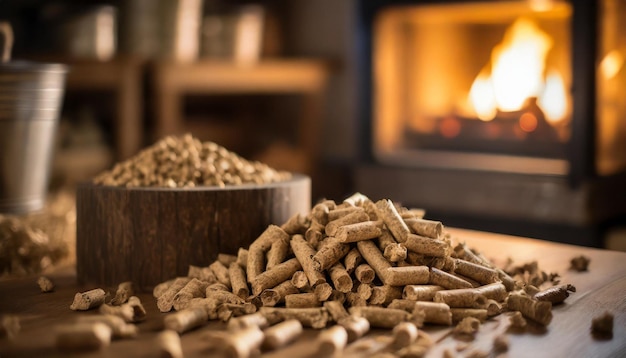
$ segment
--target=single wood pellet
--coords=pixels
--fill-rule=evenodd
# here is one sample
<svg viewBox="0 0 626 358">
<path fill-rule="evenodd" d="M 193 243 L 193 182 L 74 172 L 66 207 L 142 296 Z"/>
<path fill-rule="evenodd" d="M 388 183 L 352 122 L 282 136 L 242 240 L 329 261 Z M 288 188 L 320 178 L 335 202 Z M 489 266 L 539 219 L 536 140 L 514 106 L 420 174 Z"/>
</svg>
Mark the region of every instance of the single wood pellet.
<svg viewBox="0 0 626 358">
<path fill-rule="evenodd" d="M 205 296 L 205 292 L 208 286 L 208 282 L 193 278 L 188 282 L 174 295 L 173 302 L 173 308 L 178 311 L 182 310 L 187 308 L 188 304 L 191 299 Z"/>
<path fill-rule="evenodd" d="M 424 323 L 429 323 L 441 325 L 448 325 L 448 326 L 452 324 L 452 314 L 450 308 L 447 304 L 434 302 L 416 301 L 414 305 L 414 311 L 420 311 L 424 313 Z"/>
<path fill-rule="evenodd" d="M 400 309 L 393 309 L 381 307 L 368 306 L 366 307 L 351 307 L 349 311 L 351 315 L 361 316 L 367 319 L 370 323 L 371 327 L 392 329 L 398 323 L 406 321 L 411 321 L 412 317 L 412 314 Z"/>
<path fill-rule="evenodd" d="M 480 308 L 486 305 L 487 299 L 481 294 L 472 289 L 454 289 L 452 290 L 443 290 L 436 292 L 433 298 L 434 302 L 444 303 L 451 307 L 460 308 Z"/>
<path fill-rule="evenodd" d="M 104 315 L 111 315 L 116 316 L 122 318 L 126 322 L 132 322 L 134 315 L 134 309 L 128 305 L 114 306 L 107 304 L 102 304 L 99 308 L 99 312 Z"/>
<path fill-rule="evenodd" d="M 98 288 L 84 292 L 75 294 L 74 299 L 70 307 L 71 310 L 77 310 L 81 311 L 99 307 L 101 305 L 105 303 L 106 294 L 103 289 Z"/>
<path fill-rule="evenodd" d="M 66 352 L 76 352 L 100 349 L 109 345 L 111 340 L 112 332 L 111 328 L 105 324 L 100 322 L 95 322 L 91 323 L 80 323 L 68 324 L 56 327 L 56 338 L 55 342 L 57 349 Z"/>
<path fill-rule="evenodd" d="M 430 282 L 430 269 L 426 266 L 406 266 L 402 267 L 390 267 L 384 271 L 382 279 L 385 284 L 393 286 L 401 286 L 421 284 L 426 284 Z"/>
<path fill-rule="evenodd" d="M 391 303 L 395 299 L 399 299 L 402 295 L 402 288 L 398 286 L 382 285 L 384 286 L 376 286 L 372 287 L 372 295 L 370 296 L 369 303 L 375 305 L 381 305 L 386 306 Z"/>
<path fill-rule="evenodd" d="M 499 280 L 497 272 L 493 269 L 474 263 L 460 259 L 456 259 L 454 272 L 472 279 L 484 285 L 493 283 Z"/>
<path fill-rule="evenodd" d="M 346 255 L 344 258 L 344 265 L 346 269 L 346 271 L 352 274 L 356 267 L 362 263 L 363 259 L 358 249 L 356 248 L 352 248 Z"/>
<path fill-rule="evenodd" d="M 258 327 L 252 326 L 233 331 L 226 332 L 220 331 L 211 331 L 206 340 L 208 345 L 209 350 L 228 357 L 241 358 L 245 358 L 257 355 L 264 340 L 264 333 Z"/>
<path fill-rule="evenodd" d="M 373 289 L 373 285 L 369 283 L 360 283 L 357 288 L 356 293 L 358 293 L 363 299 L 367 300 L 371 297 Z"/>
<path fill-rule="evenodd" d="M 290 243 L 293 252 L 297 260 L 301 265 L 302 270 L 304 271 L 309 281 L 310 286 L 314 287 L 319 284 L 326 282 L 325 275 L 316 269 L 313 259 L 314 255 L 317 253 L 304 239 L 301 235 L 294 235 Z"/>
<path fill-rule="evenodd" d="M 318 348 L 317 355 L 322 357 L 336 354 L 344 349 L 348 341 L 348 336 L 346 330 L 343 326 L 339 325 L 335 325 L 320 332 L 316 340 L 316 345 Z"/>
<path fill-rule="evenodd" d="M 40 276 L 37 281 L 37 283 L 39 287 L 41 292 L 46 293 L 53 292 L 55 287 L 54 283 L 48 278 L 44 276 Z"/>
<path fill-rule="evenodd" d="M 552 303 L 552 305 L 562 303 L 568 296 L 569 298 L 569 293 L 566 286 L 555 286 L 557 287 L 552 287 L 542 291 L 538 292 L 533 295 L 534 298 L 539 301 L 547 301 Z"/>
<path fill-rule="evenodd" d="M 497 283 L 493 283 L 474 288 L 474 290 L 488 299 L 492 299 L 496 301 L 500 302 L 504 301 L 508 294 L 505 286 L 502 283 L 498 282 Z"/>
<path fill-rule="evenodd" d="M 290 248 L 289 241 L 289 237 L 287 236 L 285 237 L 281 237 L 272 243 L 267 253 L 267 260 L 266 269 L 268 270 L 281 263 L 286 259 L 289 253 Z"/>
<path fill-rule="evenodd" d="M 432 267 L 430 271 L 430 278 L 429 283 L 435 285 L 441 286 L 447 289 L 473 288 L 473 285 L 467 281 L 460 278 L 451 274 L 433 267 Z"/>
<path fill-rule="evenodd" d="M 315 270 L 319 271 L 323 271 L 329 268 L 335 264 L 349 252 L 351 248 L 348 244 L 342 242 L 335 238 L 330 238 L 323 243 L 319 249 L 319 251 L 314 254 L 313 258 L 313 262 Z"/>
<path fill-rule="evenodd" d="M 132 282 L 127 281 L 119 284 L 116 291 L 115 296 L 111 300 L 110 304 L 116 306 L 122 305 L 122 304 L 127 302 L 128 298 L 134 295 L 134 291 Z"/>
<path fill-rule="evenodd" d="M 416 253 L 430 256 L 439 257 L 444 257 L 447 253 L 447 246 L 446 242 L 438 239 L 434 239 L 413 234 L 408 234 L 404 242 L 402 242 L 408 250 Z"/>
<path fill-rule="evenodd" d="M 230 319 L 227 326 L 228 330 L 233 331 L 250 327 L 254 326 L 255 327 L 262 329 L 266 328 L 269 324 L 267 318 L 262 313 L 259 312 L 251 314 Z"/>
<path fill-rule="evenodd" d="M 221 283 L 230 289 L 231 289 L 231 282 L 228 270 L 228 267 L 227 267 L 218 260 L 217 260 L 212 263 L 209 266 L 215 275 L 219 283 Z"/>
<path fill-rule="evenodd" d="M 329 270 L 329 274 L 332 282 L 334 286 L 337 290 L 341 292 L 346 293 L 351 291 L 353 287 L 353 281 L 350 275 L 347 271 L 342 263 L 338 262 L 332 266 Z"/>
<path fill-rule="evenodd" d="M 355 224 L 345 225 L 340 227 L 336 230 L 335 237 L 339 242 L 344 243 L 348 243 L 372 239 L 380 236 L 382 232 L 377 221 L 362 221 L 364 222 L 353 223 Z"/>
<path fill-rule="evenodd" d="M 443 287 L 435 285 L 406 285 L 403 290 L 403 298 L 416 301 L 432 301 L 436 292 L 444 289 Z"/>
<path fill-rule="evenodd" d="M 229 276 L 233 293 L 242 298 L 246 298 L 250 295 L 250 291 L 247 284 L 246 273 L 243 267 L 237 262 L 232 262 L 228 268 Z"/>
<path fill-rule="evenodd" d="M 391 267 L 391 265 L 384 257 L 377 246 L 373 242 L 369 241 L 357 241 L 357 247 L 361 255 L 364 259 L 371 267 L 379 278 L 383 278 L 384 273 L 386 269 Z"/>
<path fill-rule="evenodd" d="M 302 324 L 297 319 L 290 319 L 283 322 L 279 323 L 264 330 L 264 339 L 261 347 L 266 350 L 274 350 L 283 347 L 297 339 L 302 334 L 303 330 Z"/>
<path fill-rule="evenodd" d="M 392 345 L 394 349 L 400 349 L 405 347 L 411 344 L 417 339 L 418 335 L 418 328 L 413 323 L 409 322 L 399 322 L 392 330 L 392 334 L 393 338 Z"/>
<path fill-rule="evenodd" d="M 112 337 L 117 338 L 132 338 L 137 336 L 138 332 L 137 326 L 133 324 L 128 324 L 122 317 L 112 315 L 104 314 L 98 315 L 91 315 L 81 316 L 77 318 L 77 323 L 102 323 L 108 326 L 111 330 Z"/>
<path fill-rule="evenodd" d="M 357 266 L 354 272 L 355 273 L 355 277 L 360 283 L 365 284 L 369 284 L 373 282 L 376 277 L 376 274 L 374 270 L 370 265 L 366 264 L 362 264 L 358 266 Z"/>
<path fill-rule="evenodd" d="M 266 252 L 270 249 L 273 242 L 283 239 L 288 239 L 290 235 L 278 226 L 274 225 L 269 225 L 267 229 L 249 246 L 247 257 L 246 272 L 246 276 L 249 283 L 253 282 L 257 275 L 258 275 L 265 271 L 266 267 L 265 256 L 266 258 Z"/>
<path fill-rule="evenodd" d="M 181 334 L 203 324 L 208 320 L 208 316 L 206 310 L 200 307 L 196 307 L 194 308 L 190 308 L 167 315 L 164 319 L 164 324 L 165 328 L 175 331 Z"/>
<path fill-rule="evenodd" d="M 313 290 L 319 301 L 323 302 L 329 300 L 332 295 L 334 291 L 332 287 L 329 283 L 325 282 L 315 286 Z"/>
<path fill-rule="evenodd" d="M 285 301 L 285 307 L 290 308 L 305 308 L 318 307 L 322 305 L 316 294 L 312 292 L 313 293 L 302 293 L 286 295 L 284 299 Z"/>
<path fill-rule="evenodd" d="M 254 295 L 258 295 L 266 289 L 271 288 L 291 278 L 296 271 L 302 269 L 302 266 L 300 262 L 297 258 L 294 258 L 275 266 L 271 269 L 260 274 L 255 277 L 251 284 L 252 288 L 252 292 Z M 319 280 L 323 279 L 323 277 Z"/>
<path fill-rule="evenodd" d="M 179 277 L 174 280 L 157 299 L 157 306 L 161 312 L 169 312 L 173 308 L 174 298 L 177 293 L 191 280 L 191 278 L 185 277 Z"/>
<path fill-rule="evenodd" d="M 410 234 L 410 230 L 398 212 L 393 202 L 387 199 L 383 199 L 376 202 L 375 205 L 376 211 L 378 218 L 382 219 L 388 229 L 396 240 L 397 242 L 404 243 Z"/>
<path fill-rule="evenodd" d="M 324 302 L 323 307 L 327 310 L 331 317 L 333 321 L 338 322 L 342 319 L 348 317 L 349 315 L 343 304 L 337 301 L 328 301 Z"/>
<path fill-rule="evenodd" d="M 357 223 L 362 222 L 369 220 L 368 214 L 361 210 L 355 211 L 328 223 L 325 227 L 325 233 L 330 236 L 334 236 L 339 228 L 343 226 Z"/>
<path fill-rule="evenodd" d="M 155 344 L 158 348 L 159 356 L 162 358 L 184 358 L 180 337 L 178 333 L 172 330 L 165 330 L 158 333 L 155 339 Z"/>
<path fill-rule="evenodd" d="M 552 319 L 552 315 L 551 311 L 552 305 L 550 302 L 542 301 L 536 301 L 529 297 L 517 293 L 509 295 L 507 302 L 507 308 L 510 310 L 516 310 L 521 312 L 526 317 L 544 326 L 549 324 Z"/>
<path fill-rule="evenodd" d="M 430 238 L 437 239 L 442 235 L 443 231 L 443 224 L 439 221 L 428 220 L 419 218 L 409 218 L 404 220 L 407 225 L 412 233 Z"/>
<path fill-rule="evenodd" d="M 286 296 L 290 294 L 295 294 L 300 292 L 297 287 L 294 286 L 291 281 L 288 280 L 281 283 L 273 288 L 263 290 L 260 296 L 261 301 L 263 306 L 272 307 L 280 303 L 283 303 Z"/>
<path fill-rule="evenodd" d="M 270 323 L 274 323 L 290 319 L 295 319 L 301 322 L 303 326 L 317 329 L 324 328 L 327 324 L 329 320 L 329 315 L 326 309 L 322 307 L 316 308 L 283 308 L 261 307 L 258 311 L 263 314 Z"/>
<path fill-rule="evenodd" d="M 337 325 L 338 324 L 344 327 L 347 333 L 348 337 L 348 343 L 353 342 L 362 337 L 368 332 L 370 328 L 370 324 L 368 320 L 364 317 L 354 315 L 350 315 L 337 321 Z"/>
</svg>

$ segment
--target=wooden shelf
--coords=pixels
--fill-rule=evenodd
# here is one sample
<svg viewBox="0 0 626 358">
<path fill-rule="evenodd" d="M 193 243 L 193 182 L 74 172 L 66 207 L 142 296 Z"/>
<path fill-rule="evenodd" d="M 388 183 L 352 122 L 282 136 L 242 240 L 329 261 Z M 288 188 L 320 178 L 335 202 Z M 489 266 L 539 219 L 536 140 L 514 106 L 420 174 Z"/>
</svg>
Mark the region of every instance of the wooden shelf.
<svg viewBox="0 0 626 358">
<path fill-rule="evenodd" d="M 65 63 L 69 66 L 66 88 L 70 91 L 113 91 L 116 97 L 114 125 L 114 142 L 115 160 L 123 160 L 137 153 L 142 147 L 145 128 L 144 117 L 145 113 L 144 100 L 153 96 L 155 122 L 154 137 L 158 139 L 168 135 L 181 134 L 188 130 L 182 106 L 184 96 L 189 95 L 209 96 L 239 94 L 261 95 L 266 94 L 294 94 L 302 97 L 302 101 L 295 116 L 298 120 L 296 148 L 285 157 L 303 157 L 306 163 L 297 163 L 297 167 L 310 172 L 319 156 L 319 143 L 323 102 L 330 67 L 327 61 L 300 59 L 266 60 L 253 65 L 241 66 L 232 61 L 202 60 L 188 64 L 161 61 L 151 62 L 135 57 L 119 57 L 109 61 L 83 60 L 57 56 L 47 56 L 37 61 Z M 146 73 L 152 76 L 152 91 L 144 96 L 143 89 Z"/>
<path fill-rule="evenodd" d="M 45 61 L 58 62 L 68 65 L 69 69 L 66 82 L 66 91 L 92 91 L 103 90 L 115 92 L 114 145 L 115 156 L 117 160 L 125 159 L 135 154 L 141 149 L 143 136 L 143 123 L 144 100 L 142 91 L 145 61 L 139 58 L 131 57 L 121 57 L 108 61 L 86 60 L 63 57 L 46 57 Z"/>
<path fill-rule="evenodd" d="M 310 164 L 304 165 L 305 168 L 313 168 L 319 154 L 320 123 L 324 92 L 328 78 L 328 66 L 326 62 L 313 60 L 267 60 L 251 66 L 241 66 L 233 62 L 205 60 L 190 64 L 183 64 L 168 62 L 156 63 L 153 68 L 154 78 L 156 127 L 155 134 L 157 138 L 170 134 L 182 134 L 185 130 L 182 100 L 185 95 L 257 94 L 296 94 L 302 96 L 303 102 L 300 108 L 296 151 L 302 151 Z"/>
</svg>

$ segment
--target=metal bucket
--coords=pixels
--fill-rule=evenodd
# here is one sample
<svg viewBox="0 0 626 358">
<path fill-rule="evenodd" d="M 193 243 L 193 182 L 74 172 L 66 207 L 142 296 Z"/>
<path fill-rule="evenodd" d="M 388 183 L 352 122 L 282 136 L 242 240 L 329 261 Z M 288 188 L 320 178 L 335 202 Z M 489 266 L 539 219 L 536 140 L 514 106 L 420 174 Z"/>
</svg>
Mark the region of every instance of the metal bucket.
<svg viewBox="0 0 626 358">
<path fill-rule="evenodd" d="M 23 213 L 38 210 L 43 207 L 47 190 L 51 159 L 55 134 L 65 86 L 66 67 L 59 64 L 44 64 L 17 61 L 0 64 L 0 213 Z"/>
</svg>

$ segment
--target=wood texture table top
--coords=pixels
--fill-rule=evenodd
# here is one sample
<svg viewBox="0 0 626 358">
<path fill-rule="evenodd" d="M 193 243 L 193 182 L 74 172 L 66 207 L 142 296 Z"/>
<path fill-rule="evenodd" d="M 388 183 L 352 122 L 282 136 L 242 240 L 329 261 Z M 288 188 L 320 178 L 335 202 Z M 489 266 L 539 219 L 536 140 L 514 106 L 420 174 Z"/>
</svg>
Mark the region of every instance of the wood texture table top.
<svg viewBox="0 0 626 358">
<path fill-rule="evenodd" d="M 437 342 L 427 353 L 426 357 L 442 357 L 445 349 L 463 358 L 477 352 L 489 352 L 497 335 L 505 333 L 510 341 L 507 357 L 626 357 L 626 253 L 573 246 L 496 234 L 456 229 L 449 229 L 453 236 L 499 264 L 509 257 L 519 264 L 537 260 L 541 270 L 560 273 L 562 283 L 571 283 L 578 289 L 562 304 L 553 307 L 553 321 L 543 330 L 536 327 L 523 333 L 511 333 L 507 331 L 509 314 L 505 313 L 487 321 L 481 327 L 474 340 L 467 342 L 457 340 L 449 335 L 450 327 L 425 326 L 424 328 Z M 12 314 L 20 316 L 22 329 L 16 339 L 0 338 L 0 357 L 57 357 L 68 356 L 54 349 L 54 325 L 71 322 L 81 315 L 97 314 L 93 311 L 76 312 L 69 310 L 74 294 L 95 287 L 77 285 L 74 267 L 64 267 L 48 275 L 58 287 L 53 293 L 41 293 L 36 283 L 37 276 L 0 280 L 0 314 Z M 158 355 L 153 341 L 156 333 L 162 328 L 164 313 L 159 313 L 151 293 L 139 294 L 148 312 L 148 319 L 138 325 L 140 333 L 136 339 L 114 340 L 110 346 L 99 351 L 80 354 L 87 357 L 153 357 Z M 205 337 L 210 330 L 224 329 L 225 323 L 211 322 L 207 325 L 181 336 L 185 357 L 209 356 Z M 314 339 L 319 331 L 306 330 L 300 340 L 281 350 L 264 353 L 267 357 L 314 357 Z M 595 339 L 590 333 L 592 318 L 610 311 L 614 315 L 613 338 L 604 340 Z M 377 330 L 348 346 L 341 356 L 365 357 L 360 349 L 367 345 L 383 344 L 390 331 Z M 569 271 L 570 258 L 584 254 L 591 259 L 588 272 Z"/>
</svg>

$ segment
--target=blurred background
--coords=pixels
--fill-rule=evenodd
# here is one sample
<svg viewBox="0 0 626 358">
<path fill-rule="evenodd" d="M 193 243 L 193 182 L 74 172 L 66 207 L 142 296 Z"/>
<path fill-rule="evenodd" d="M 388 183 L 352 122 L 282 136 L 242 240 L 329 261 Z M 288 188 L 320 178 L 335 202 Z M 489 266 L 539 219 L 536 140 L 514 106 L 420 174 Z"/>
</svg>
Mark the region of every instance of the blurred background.
<svg viewBox="0 0 626 358">
<path fill-rule="evenodd" d="M 72 193 L 72 187 L 134 154 L 166 135 L 190 133 L 203 140 L 211 140 L 249 159 L 259 160 L 274 167 L 310 175 L 313 180 L 313 201 L 323 198 L 340 200 L 358 190 L 373 199 L 389 198 L 404 205 L 425 208 L 428 217 L 443 221 L 446 225 L 525 236 L 580 245 L 626 250 L 626 101 L 623 96 L 626 85 L 626 36 L 619 25 L 626 20 L 626 0 L 581 1 L 535 0 L 504 1 L 394 0 L 269 0 L 265 1 L 175 0 L 76 1 L 24 0 L 0 2 L 0 19 L 11 23 L 14 34 L 13 59 L 67 64 L 69 68 L 52 159 L 50 194 Z"/>
</svg>

